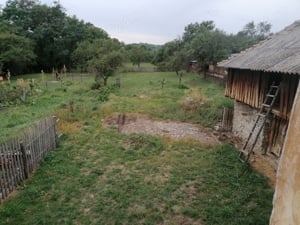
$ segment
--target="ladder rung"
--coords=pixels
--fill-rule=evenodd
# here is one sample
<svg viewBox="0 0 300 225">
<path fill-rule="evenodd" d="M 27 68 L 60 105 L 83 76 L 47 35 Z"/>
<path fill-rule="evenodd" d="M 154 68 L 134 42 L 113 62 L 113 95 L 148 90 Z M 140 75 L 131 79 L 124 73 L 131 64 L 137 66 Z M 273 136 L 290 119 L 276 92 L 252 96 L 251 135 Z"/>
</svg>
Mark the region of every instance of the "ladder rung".
<svg viewBox="0 0 300 225">
<path fill-rule="evenodd" d="M 262 117 L 266 117 L 266 115 L 261 113 L 258 113 L 258 115 Z"/>
<path fill-rule="evenodd" d="M 276 95 L 268 94 L 267 93 L 267 97 L 271 97 L 274 98 L 275 96 Z"/>
<path fill-rule="evenodd" d="M 273 85 L 272 84 L 271 88 L 279 88 L 279 86 Z"/>
<path fill-rule="evenodd" d="M 248 155 L 250 153 L 244 149 L 243 149 L 239 151 L 241 152 L 239 153 L 243 153 L 244 155 Z"/>
<path fill-rule="evenodd" d="M 263 103 L 262 106 L 266 107 L 270 107 L 272 105 L 270 105 Z"/>
<path fill-rule="evenodd" d="M 239 156 L 239 160 L 244 163 L 247 163 L 249 158 L 249 153 L 244 151 L 240 151 Z"/>
</svg>

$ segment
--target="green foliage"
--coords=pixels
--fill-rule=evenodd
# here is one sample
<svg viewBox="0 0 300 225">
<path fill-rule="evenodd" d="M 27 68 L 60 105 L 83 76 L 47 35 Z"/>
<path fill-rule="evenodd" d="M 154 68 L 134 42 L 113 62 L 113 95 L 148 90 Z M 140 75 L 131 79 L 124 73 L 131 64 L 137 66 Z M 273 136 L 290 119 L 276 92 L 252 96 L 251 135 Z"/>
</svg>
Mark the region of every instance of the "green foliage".
<svg viewBox="0 0 300 225">
<path fill-rule="evenodd" d="M 146 45 L 140 45 L 134 44 L 136 45 L 131 44 L 133 45 L 127 45 L 126 48 L 128 56 L 133 65 L 137 65 L 139 69 L 142 62 L 151 62 L 153 56 L 153 52 L 152 48 L 148 49 Z"/>
<path fill-rule="evenodd" d="M 269 188 L 267 183 L 262 176 L 252 171 L 252 169 L 246 164 L 241 163 L 237 160 L 232 160 L 238 157 L 236 152 L 232 146 L 228 145 L 222 145 L 217 147 L 214 156 L 214 176 L 208 176 L 213 172 L 208 170 L 206 183 L 211 187 L 207 191 L 204 200 L 206 217 L 205 224 L 226 224 L 230 225 L 239 224 L 266 224 L 268 221 L 271 213 L 272 203 L 270 200 L 266 202 L 266 199 L 272 199 L 273 191 Z M 255 218 L 247 217 L 250 214 L 255 215 Z M 264 208 L 256 207 L 259 205 L 264 205 Z M 215 193 L 220 193 L 219 195 Z"/>
<path fill-rule="evenodd" d="M 141 63 L 140 68 L 138 68 L 131 63 L 127 62 L 128 63 L 124 62 L 126 63 L 122 63 L 122 65 L 118 70 L 118 72 L 126 73 L 131 72 L 156 72 L 157 70 L 156 66 L 150 63 Z"/>
<path fill-rule="evenodd" d="M 7 83 L 0 83 L 0 108 L 6 106 L 8 106 L 14 104 L 20 100 L 21 92 L 21 90 L 16 86 L 9 84 L 11 83 L 5 82 Z"/>
<path fill-rule="evenodd" d="M 0 21 L 0 30 L 6 30 L 11 33 L 28 38 L 34 43 L 34 53 L 37 57 L 34 69 L 40 71 L 41 69 L 51 71 L 53 67 L 59 69 L 65 65 L 70 69 L 72 65 L 71 60 L 71 55 L 76 48 L 79 42 L 86 40 L 89 41 L 101 38 L 107 39 L 108 35 L 105 31 L 90 24 L 79 20 L 75 17 L 70 17 L 65 13 L 65 9 L 56 1 L 52 6 L 48 6 L 37 1 L 27 1 L 9 0 L 3 10 Z M 8 23 L 12 28 L 7 27 Z"/>
<path fill-rule="evenodd" d="M 150 115 L 151 117 L 202 123 L 202 118 L 197 113 L 185 112 L 180 108 L 180 101 L 189 95 L 191 88 L 209 102 L 210 110 L 214 110 L 224 102 L 223 88 L 194 74 L 185 74 L 184 84 L 190 88 L 186 91 L 178 88 L 178 80 L 172 71 L 168 73 L 133 73 L 119 74 L 122 80 L 123 88 L 114 91 L 105 103 L 99 101 L 100 90 L 89 90 L 94 78 L 88 77 L 82 81 L 76 75 L 65 93 L 60 87 L 61 83 L 50 79 L 47 89 L 42 81 L 39 85 L 42 89 L 40 94 L 28 98 L 36 104 L 17 106 L 0 112 L 0 122 L 1 138 L 14 135 L 40 118 L 50 115 L 56 115 L 59 119 L 59 131 L 63 133 L 59 148 L 49 153 L 32 178 L 21 184 L 15 196 L 4 203 L 0 209 L 0 224 L 167 224 L 177 224 L 179 220 L 188 224 L 217 224 L 228 225 L 251 224 L 266 224 L 272 208 L 272 190 L 267 184 L 266 179 L 238 160 L 238 152 L 230 145 L 206 145 L 197 141 L 177 141 L 141 134 L 120 134 L 115 129 L 102 126 L 101 121 L 112 114 L 127 113 L 142 113 Z M 159 84 L 163 77 L 167 80 L 163 91 Z M 38 79 L 40 75 L 32 75 L 29 77 Z M 71 103 L 74 108 L 74 113 L 69 108 Z"/>
<path fill-rule="evenodd" d="M 123 55 L 121 51 L 121 44 L 117 40 L 113 39 L 97 39 L 91 42 L 87 41 L 81 42 L 75 51 L 74 50 L 73 57 L 73 61 L 77 64 L 80 69 L 84 71 L 88 70 L 95 74 L 95 82 L 100 84 L 102 80 L 104 87 L 107 83 L 108 77 L 112 76 L 117 69 L 121 64 L 123 60 Z"/>
<path fill-rule="evenodd" d="M 1 33 L 0 36 L 0 63 L 5 71 L 8 69 L 14 74 L 15 73 L 20 73 L 20 72 L 25 70 L 25 68 L 34 64 L 34 60 L 36 59 L 36 56 L 33 51 L 33 43 L 27 38 L 13 34 L 7 33 Z"/>
<path fill-rule="evenodd" d="M 88 71 L 88 69 L 92 69 L 93 71 L 93 66 L 90 65 L 91 61 L 99 59 L 105 54 L 116 52 L 120 51 L 121 45 L 117 40 L 107 39 L 94 39 L 96 40 L 89 41 L 87 40 L 80 43 L 73 53 L 72 56 L 73 63 L 76 64 L 80 71 Z"/>
<path fill-rule="evenodd" d="M 89 64 L 90 71 L 93 71 L 95 74 L 95 82 L 100 82 L 101 79 L 103 81 L 103 85 L 106 86 L 108 78 L 114 74 L 114 73 L 121 64 L 122 62 L 122 55 L 121 53 L 117 51 L 112 51 L 114 52 L 108 52 L 101 54 L 97 55 L 92 59 L 88 62 Z"/>
<path fill-rule="evenodd" d="M 182 48 L 182 41 L 180 40 L 175 40 L 170 42 L 169 42 L 159 48 L 158 49 L 153 59 L 153 64 L 155 64 L 161 72 L 162 71 L 168 71 L 172 70 L 176 71 L 171 67 L 175 64 L 172 64 L 172 60 L 170 60 L 176 53 L 176 52 L 181 50 Z M 173 57 L 175 58 L 174 61 L 177 60 L 177 57 Z M 180 68 L 182 64 L 180 62 Z M 187 59 L 182 62 L 189 60 Z"/>
<path fill-rule="evenodd" d="M 101 102 L 105 102 L 109 100 L 109 95 L 115 90 L 115 86 L 113 85 L 109 85 L 107 86 L 103 86 L 99 88 L 98 97 L 99 95 L 98 100 Z"/>
<path fill-rule="evenodd" d="M 187 68 L 190 61 L 197 60 L 199 67 L 204 71 L 208 65 L 214 65 L 218 62 L 230 56 L 230 54 L 239 52 L 255 44 L 259 41 L 264 39 L 270 34 L 271 24 L 265 22 L 261 22 L 256 25 L 252 22 L 246 24 L 242 31 L 241 31 L 236 34 L 227 34 L 223 31 L 216 28 L 213 21 L 204 21 L 200 23 L 192 23 L 186 26 L 181 39 L 172 41 L 167 43 L 160 48 L 158 50 L 154 58 L 153 63 L 162 71 L 176 71 Z"/>
</svg>

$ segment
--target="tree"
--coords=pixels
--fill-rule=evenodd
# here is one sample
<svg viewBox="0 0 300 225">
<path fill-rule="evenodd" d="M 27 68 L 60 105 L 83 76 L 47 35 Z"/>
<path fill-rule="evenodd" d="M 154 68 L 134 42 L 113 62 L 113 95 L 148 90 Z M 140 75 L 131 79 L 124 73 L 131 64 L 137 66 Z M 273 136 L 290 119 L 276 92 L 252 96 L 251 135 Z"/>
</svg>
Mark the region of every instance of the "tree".
<svg viewBox="0 0 300 225">
<path fill-rule="evenodd" d="M 242 31 L 237 34 L 227 34 L 223 31 L 216 28 L 213 21 L 204 21 L 200 23 L 192 23 L 186 26 L 183 33 L 182 40 L 178 39 L 167 43 L 159 48 L 154 58 L 153 63 L 161 70 L 167 70 L 178 71 L 186 65 L 189 61 L 196 60 L 203 71 L 211 64 L 215 64 L 220 61 L 226 58 L 233 53 L 237 53 L 255 44 L 259 41 L 264 39 L 270 34 L 271 24 L 264 22 L 257 23 L 251 22 L 245 25 Z"/>
<path fill-rule="evenodd" d="M 49 70 L 53 67 L 61 67 L 65 64 L 69 69 L 71 66 L 71 56 L 78 44 L 84 40 L 90 40 L 101 38 L 108 38 L 108 34 L 103 30 L 94 26 L 90 23 L 84 23 L 83 21 L 79 21 L 75 16 L 71 17 L 67 16 L 63 7 L 57 2 L 52 6 L 42 5 L 36 0 L 9 0 L 6 5 L 1 16 L 1 18 L 9 24 L 16 28 L 13 33 L 29 38 L 35 43 L 34 50 L 37 56 L 36 71 L 40 71 L 41 68 Z"/>
<path fill-rule="evenodd" d="M 74 52 L 72 56 L 73 61 L 77 64 L 80 69 L 86 71 L 88 70 L 95 73 L 95 81 L 98 82 L 103 81 L 103 85 L 106 85 L 108 79 L 115 71 L 121 64 L 123 60 L 123 56 L 122 47 L 121 43 L 115 39 L 97 39 L 92 41 L 85 41 L 79 44 L 77 48 Z"/>
<path fill-rule="evenodd" d="M 106 86 L 108 78 L 113 75 L 116 69 L 121 65 L 122 61 L 122 56 L 120 52 L 118 51 L 112 51 L 114 52 L 110 52 L 98 57 L 96 57 L 90 60 L 88 64 L 91 71 L 92 69 L 95 74 L 95 82 L 97 83 L 101 83 L 99 82 L 103 81 L 103 85 Z"/>
<path fill-rule="evenodd" d="M 261 22 L 256 25 L 256 33 L 259 38 L 260 40 L 261 38 L 261 40 L 266 38 L 267 37 L 271 34 L 271 29 L 272 25 L 269 23 L 265 21 L 263 22 Z"/>
<path fill-rule="evenodd" d="M 148 57 L 148 53 L 145 47 L 145 46 L 140 45 L 142 46 L 133 46 L 129 51 L 129 58 L 133 65 L 137 65 L 139 69 L 141 63 L 146 61 Z"/>
<path fill-rule="evenodd" d="M 189 41 L 184 43 L 184 46 L 186 50 L 187 54 L 191 58 L 198 61 L 200 67 L 204 70 L 207 66 L 211 64 L 215 64 L 222 59 L 227 57 L 230 52 L 228 44 L 228 39 L 226 33 L 218 29 L 213 29 L 214 26 L 213 23 L 203 23 L 199 25 L 199 29 L 195 36 Z"/>
<path fill-rule="evenodd" d="M 32 49 L 33 49 L 33 43 L 27 38 L 8 33 L 4 33 L 0 34 L 0 64 L 1 64 L 3 68 L 1 69 L 5 71 L 9 69 L 12 73 L 19 73 L 26 72 L 26 68 L 34 64 L 36 57 Z"/>
<path fill-rule="evenodd" d="M 187 68 L 188 64 L 188 61 L 186 56 L 184 52 L 185 51 L 177 51 L 170 57 L 168 67 L 171 70 L 176 72 L 177 76 L 180 76 L 180 71 Z"/>
<path fill-rule="evenodd" d="M 181 50 L 183 46 L 183 42 L 179 39 L 177 39 L 167 43 L 159 48 L 158 49 L 155 56 L 154 57 L 152 63 L 157 66 L 160 70 L 171 70 L 173 69 L 169 66 L 173 64 L 171 63 L 170 62 L 171 58 L 176 52 Z"/>
<path fill-rule="evenodd" d="M 188 25 L 184 28 L 183 41 L 185 42 L 189 42 L 193 39 L 198 35 L 203 32 L 214 30 L 215 26 L 213 21 L 204 21 L 201 23 L 192 23 Z"/>
<path fill-rule="evenodd" d="M 263 40 L 268 37 L 271 33 L 271 29 L 272 25 L 270 23 L 266 22 L 260 22 L 256 25 L 253 21 L 246 24 L 241 31 L 240 31 L 235 35 L 230 35 L 229 37 L 232 53 L 238 53 L 243 50 L 252 46 L 262 40 Z"/>
</svg>

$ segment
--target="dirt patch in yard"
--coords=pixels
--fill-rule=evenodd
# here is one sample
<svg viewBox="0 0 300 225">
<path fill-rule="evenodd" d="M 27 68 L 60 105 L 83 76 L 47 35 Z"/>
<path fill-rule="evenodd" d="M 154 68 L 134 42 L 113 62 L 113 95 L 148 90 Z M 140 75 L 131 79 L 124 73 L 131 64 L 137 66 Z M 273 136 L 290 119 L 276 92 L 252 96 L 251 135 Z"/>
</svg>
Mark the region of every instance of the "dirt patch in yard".
<svg viewBox="0 0 300 225">
<path fill-rule="evenodd" d="M 139 114 L 116 114 L 105 119 L 103 122 L 104 127 L 113 127 L 117 129 L 121 133 L 127 134 L 136 133 L 141 133 L 166 137 L 170 138 L 174 140 L 196 140 L 205 144 L 209 144 L 228 143 L 234 145 L 237 149 L 241 149 L 243 143 L 240 139 L 235 137 L 229 132 L 222 132 L 202 127 L 201 125 L 171 121 L 154 120 L 150 119 L 147 115 Z M 249 162 L 254 169 L 262 173 L 268 178 L 270 186 L 274 187 L 276 178 L 275 174 L 275 170 L 271 167 L 267 161 L 266 157 L 256 155 L 249 160 Z"/>
<path fill-rule="evenodd" d="M 205 128 L 199 125 L 194 124 L 171 121 L 152 120 L 145 115 L 137 114 L 120 114 L 118 115 L 114 115 L 108 118 L 104 122 L 104 126 L 109 127 L 113 127 L 117 128 L 120 133 L 128 134 L 135 133 L 141 133 L 153 135 L 157 135 L 171 138 L 177 140 L 188 139 L 192 139 L 197 140 L 204 143 L 210 144 L 214 144 L 219 143 L 218 138 L 214 133 L 213 130 Z"/>
</svg>

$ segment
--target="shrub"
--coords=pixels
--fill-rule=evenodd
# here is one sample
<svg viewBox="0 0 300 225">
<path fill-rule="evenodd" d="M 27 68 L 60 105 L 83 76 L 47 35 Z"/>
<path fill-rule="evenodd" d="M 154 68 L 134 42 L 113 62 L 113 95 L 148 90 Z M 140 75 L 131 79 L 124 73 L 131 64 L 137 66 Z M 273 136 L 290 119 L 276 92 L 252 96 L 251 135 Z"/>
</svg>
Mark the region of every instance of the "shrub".
<svg viewBox="0 0 300 225">
<path fill-rule="evenodd" d="M 7 82 L 5 83 L 1 83 L 0 86 L 0 102 L 2 106 L 8 106 L 13 104 L 18 100 L 20 99 L 21 93 L 21 88 L 17 86 L 11 85 L 11 84 Z"/>
<path fill-rule="evenodd" d="M 111 85 L 107 86 L 102 86 L 99 90 L 99 95 L 98 99 L 101 103 L 102 102 L 108 101 L 110 93 L 112 93 L 112 92 L 115 88 L 115 86 L 114 85 Z"/>
</svg>

